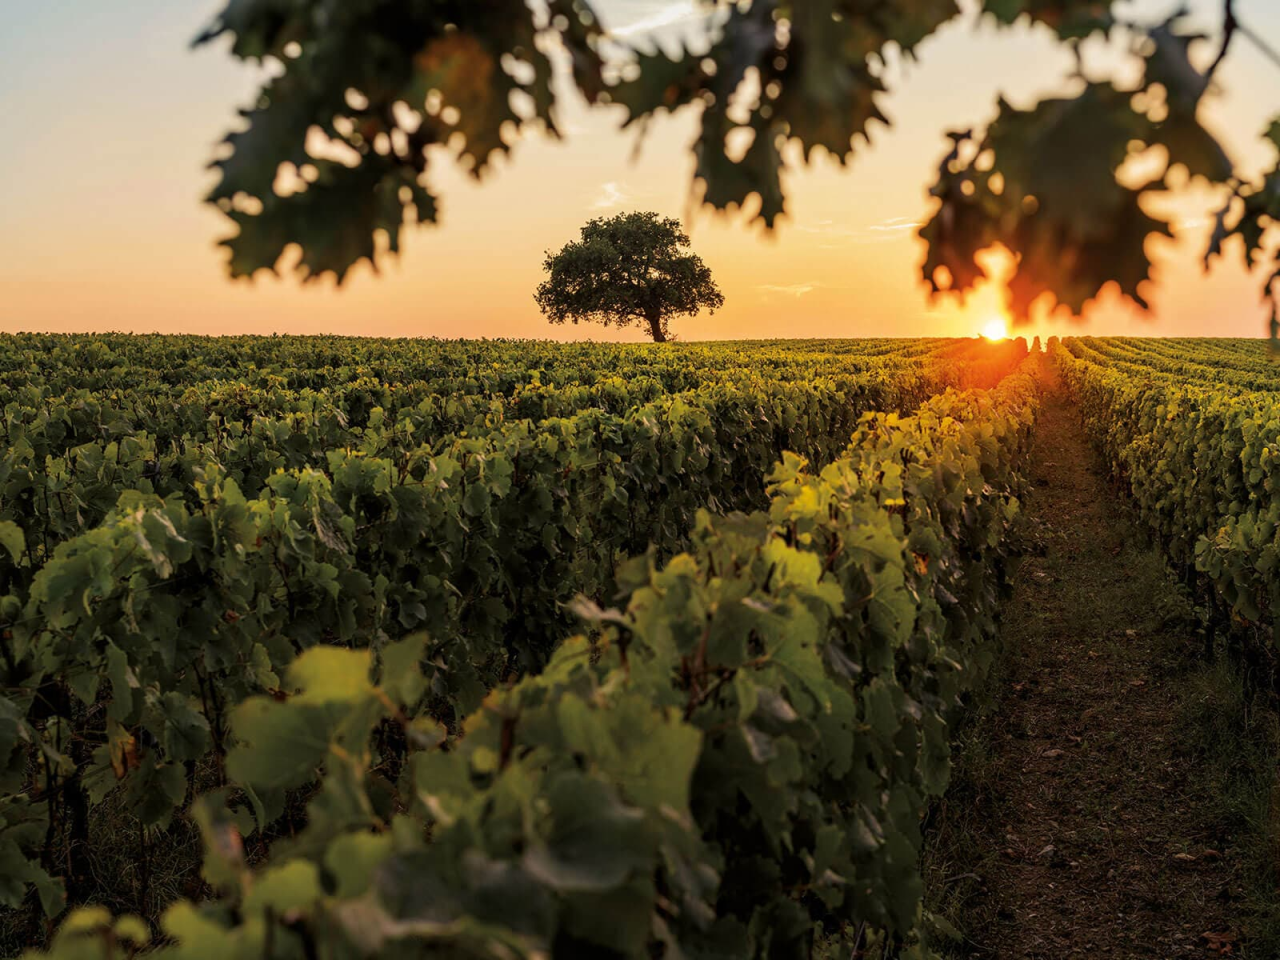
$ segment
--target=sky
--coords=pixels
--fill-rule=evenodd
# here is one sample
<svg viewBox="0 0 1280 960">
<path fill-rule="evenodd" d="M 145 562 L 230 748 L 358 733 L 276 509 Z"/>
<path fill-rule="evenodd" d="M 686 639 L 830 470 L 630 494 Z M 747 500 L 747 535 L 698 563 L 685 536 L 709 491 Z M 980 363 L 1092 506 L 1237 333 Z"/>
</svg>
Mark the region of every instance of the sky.
<svg viewBox="0 0 1280 960">
<path fill-rule="evenodd" d="M 378 275 L 361 265 L 338 290 L 330 280 L 303 286 L 290 277 L 231 282 L 216 242 L 228 232 L 226 220 L 200 200 L 214 180 L 207 167 L 217 143 L 258 88 L 256 71 L 233 60 L 222 45 L 191 50 L 190 41 L 222 5 L 204 0 L 51 0 L 14 7 L 0 36 L 0 113 L 10 134 L 0 158 L 0 331 L 121 331 L 212 334 L 280 332 L 402 336 L 639 339 L 639 331 L 548 325 L 532 302 L 545 252 L 573 239 L 586 219 L 636 208 L 681 217 L 727 299 L 722 311 L 672 323 L 681 339 L 973 335 L 1000 311 L 998 292 L 988 287 L 966 303 L 930 301 L 918 275 L 925 251 L 915 232 L 932 208 L 927 192 L 946 147 L 945 131 L 988 121 L 1000 92 L 1020 106 L 1060 89 L 1073 62 L 1044 29 L 999 30 L 972 17 L 960 18 L 920 46 L 915 62 L 891 64 L 883 107 L 894 126 L 878 126 L 846 168 L 825 157 L 787 174 L 788 214 L 771 235 L 737 216 L 690 209 L 694 113 L 681 111 L 654 122 L 637 155 L 634 133 L 620 132 L 618 108 L 590 109 L 575 100 L 561 116 L 567 139 L 527 138 L 479 184 L 446 162 L 433 162 L 431 181 L 442 200 L 439 224 L 409 229 L 399 258 L 385 261 Z M 1160 244 L 1149 315 L 1106 296 L 1079 323 L 1044 317 L 1018 333 L 1259 336 L 1266 332 L 1258 282 L 1232 263 L 1204 275 L 1200 265 L 1213 195 L 1193 189 L 1174 201 L 1178 241 Z M 1256 173 L 1275 161 L 1257 135 L 1280 110 L 1280 70 L 1240 39 L 1218 75 L 1224 91 L 1201 114 L 1245 172 Z M 605 24 L 628 42 L 669 41 L 690 23 L 696 0 L 596 0 Z M 1240 19 L 1280 46 L 1280 2 L 1236 0 Z M 1157 19 L 1183 0 L 1135 0 L 1121 8 L 1136 18 Z M 1221 0 L 1193 0 L 1191 6 L 1208 31 L 1217 29 Z"/>
</svg>

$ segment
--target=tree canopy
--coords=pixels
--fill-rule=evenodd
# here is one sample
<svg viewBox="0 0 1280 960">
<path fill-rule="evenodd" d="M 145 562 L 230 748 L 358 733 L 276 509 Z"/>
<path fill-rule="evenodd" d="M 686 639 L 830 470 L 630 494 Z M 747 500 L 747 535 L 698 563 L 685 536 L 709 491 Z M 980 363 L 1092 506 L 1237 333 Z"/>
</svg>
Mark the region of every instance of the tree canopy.
<svg viewBox="0 0 1280 960">
<path fill-rule="evenodd" d="M 580 240 L 566 244 L 558 253 L 548 253 L 543 267 L 549 276 L 536 290 L 535 299 L 551 323 L 590 322 L 619 326 L 636 325 L 647 329 L 656 343 L 670 338 L 668 323 L 674 317 L 696 314 L 703 309 L 714 311 L 723 305 L 724 299 L 702 259 L 686 249 L 690 242 L 679 221 L 646 211 L 590 220 L 581 230 Z"/>
<path fill-rule="evenodd" d="M 538 127 L 557 137 L 560 96 L 572 86 L 592 104 L 622 104 L 625 125 L 640 124 L 660 112 L 686 108 L 700 111 L 694 191 L 703 203 L 719 209 L 741 206 L 771 229 L 786 210 L 783 147 L 793 141 L 806 164 L 819 148 L 845 164 L 869 141 L 872 121 L 890 122 L 883 109 L 885 52 L 891 46 L 912 57 L 921 42 L 961 12 L 955 0 L 706 0 L 706 36 L 679 56 L 628 48 L 606 33 L 588 0 L 436 0 L 427 4 L 405 0 L 232 0 L 198 41 L 230 34 L 234 56 L 278 64 L 216 163 L 222 178 L 209 196 L 238 230 L 226 242 L 233 276 L 275 267 L 288 244 L 300 244 L 303 279 L 332 272 L 340 281 L 355 261 L 376 259 L 374 234 L 385 231 L 395 252 L 404 223 L 436 220 L 436 199 L 425 184 L 430 145 L 452 143 L 462 163 L 480 177 L 494 153 L 508 153 L 520 134 Z M 1142 307 L 1141 284 L 1151 273 L 1144 240 L 1169 228 L 1141 208 L 1139 197 L 1181 181 L 1180 169 L 1217 186 L 1223 201 L 1206 260 L 1241 251 L 1268 295 L 1278 274 L 1276 253 L 1263 234 L 1280 213 L 1280 165 L 1258 182 L 1248 182 L 1198 116 L 1202 103 L 1217 92 L 1216 69 L 1243 37 L 1280 63 L 1280 56 L 1236 16 L 1233 0 L 1223 0 L 1223 26 L 1214 38 L 1193 33 L 1181 8 L 1160 22 L 1128 21 L 1103 0 L 981 0 L 981 15 L 1006 25 L 1028 20 L 1047 26 L 1070 48 L 1098 35 L 1142 61 L 1138 83 L 1079 72 L 1074 91 L 1021 110 L 1001 100 L 996 120 L 983 130 L 957 131 L 932 190 L 937 206 L 921 233 L 929 248 L 922 274 L 936 292 L 969 290 L 982 275 L 973 255 L 999 242 L 1014 255 L 1013 308 L 1021 316 L 1042 295 L 1077 312 L 1109 282 Z M 1149 151 L 1159 162 L 1140 184 L 1116 179 L 1127 159 Z M 1280 148 L 1280 121 L 1262 135 Z M 572 84 L 552 82 L 562 61 Z M 745 151 L 730 151 L 727 142 L 750 138 Z M 279 190 L 281 167 L 296 174 Z M 1211 47 L 1211 57 L 1191 52 L 1198 43 Z"/>
</svg>

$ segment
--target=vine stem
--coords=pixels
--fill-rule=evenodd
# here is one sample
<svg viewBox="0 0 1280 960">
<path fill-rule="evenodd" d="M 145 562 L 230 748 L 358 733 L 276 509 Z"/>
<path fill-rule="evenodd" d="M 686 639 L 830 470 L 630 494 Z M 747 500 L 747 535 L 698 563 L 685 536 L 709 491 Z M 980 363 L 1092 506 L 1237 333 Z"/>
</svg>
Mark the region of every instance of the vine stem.
<svg viewBox="0 0 1280 960">
<path fill-rule="evenodd" d="M 149 917 L 148 905 L 150 880 L 150 853 L 147 842 L 145 828 L 140 818 L 138 824 L 138 839 L 141 868 L 140 912 L 144 918 Z"/>
<path fill-rule="evenodd" d="M 1206 83 L 1210 82 L 1227 55 L 1237 30 L 1242 28 L 1235 12 L 1235 0 L 1224 0 L 1223 23 L 1223 38 L 1218 54 L 1207 70 L 1205 76 Z"/>
</svg>

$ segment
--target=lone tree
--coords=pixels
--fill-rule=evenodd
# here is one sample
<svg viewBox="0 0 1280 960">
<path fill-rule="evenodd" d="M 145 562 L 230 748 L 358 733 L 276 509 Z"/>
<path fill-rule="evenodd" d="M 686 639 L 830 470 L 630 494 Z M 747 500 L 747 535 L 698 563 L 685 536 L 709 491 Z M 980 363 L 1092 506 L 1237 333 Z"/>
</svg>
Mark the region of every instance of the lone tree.
<svg viewBox="0 0 1280 960">
<path fill-rule="evenodd" d="M 707 267 L 697 255 L 687 250 L 689 240 L 678 221 L 650 212 L 634 212 L 591 221 L 582 228 L 580 240 L 566 244 L 558 253 L 548 253 L 543 267 L 550 276 L 539 285 L 534 298 L 551 323 L 597 322 L 607 326 L 647 326 L 655 342 L 666 342 L 669 337 L 668 321 L 673 317 L 696 314 L 705 307 L 713 312 L 725 302 Z"/>
</svg>

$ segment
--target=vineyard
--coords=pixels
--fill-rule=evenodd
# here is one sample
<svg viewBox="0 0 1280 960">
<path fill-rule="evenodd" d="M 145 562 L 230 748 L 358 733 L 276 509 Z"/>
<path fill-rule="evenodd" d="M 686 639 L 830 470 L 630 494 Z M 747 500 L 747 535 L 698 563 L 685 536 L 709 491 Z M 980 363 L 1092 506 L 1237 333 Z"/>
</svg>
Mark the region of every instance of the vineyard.
<svg viewBox="0 0 1280 960">
<path fill-rule="evenodd" d="M 1212 627 L 1228 643 L 1244 643 L 1252 653 L 1273 662 L 1280 639 L 1280 619 L 1273 614 L 1280 602 L 1280 372 L 1264 342 L 1208 339 L 1170 340 L 1101 339 L 1085 337 L 1052 346 L 1053 357 L 1094 441 L 1104 453 L 1113 475 L 1133 499 L 1142 518 L 1200 597 L 1211 607 Z"/>
<path fill-rule="evenodd" d="M 10 131 L 0 287 L 0 960 L 1277 960 L 1280 956 L 1280 244 L 1280 0 L 220 0 L 25 5 L 0 37 Z M 1031 335 L 1078 324 L 1139 331 L 1148 319 L 1156 332 L 1206 329 L 1243 339 Z"/>
<path fill-rule="evenodd" d="M 1208 612 L 1205 635 L 1268 665 L 1273 657 L 1280 513 L 1280 381 L 1262 343 L 1071 338 L 1029 355 L 1024 341 L 922 340 L 791 341 L 653 346 L 529 342 L 13 335 L 0 341 L 5 447 L 0 473 L 0 675 L 0 946 L 59 958 L 126 957 L 143 950 L 174 957 L 813 957 L 836 931 L 859 957 L 930 957 L 956 930 L 932 909 L 923 861 L 930 817 L 951 779 L 954 730 L 1001 653 L 999 621 L 1017 569 L 1036 429 L 1048 384 L 1069 403 L 1142 521 Z"/>
<path fill-rule="evenodd" d="M 1023 342 L 927 341 L 787 342 L 663 348 L 528 343 L 20 335 L 3 341 L 3 688 L 0 704 L 0 857 L 6 936 L 12 947 L 35 944 L 70 905 L 50 948 L 54 956 L 127 955 L 159 936 L 174 955 L 654 956 L 805 955 L 818 924 L 860 924 L 868 938 L 904 944 L 921 930 L 920 813 L 948 782 L 947 716 L 988 665 L 1038 393 Z"/>
</svg>

